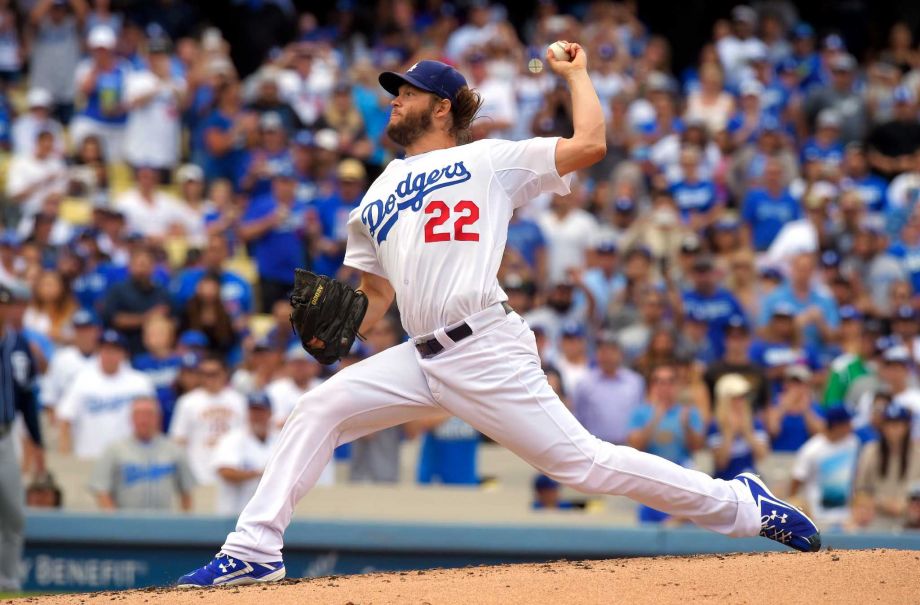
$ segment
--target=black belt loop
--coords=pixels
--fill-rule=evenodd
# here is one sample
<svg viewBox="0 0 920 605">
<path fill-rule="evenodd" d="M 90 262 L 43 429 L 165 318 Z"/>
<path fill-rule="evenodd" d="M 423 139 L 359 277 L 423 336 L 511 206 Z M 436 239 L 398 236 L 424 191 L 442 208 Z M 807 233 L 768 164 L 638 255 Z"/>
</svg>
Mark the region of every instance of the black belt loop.
<svg viewBox="0 0 920 605">
<path fill-rule="evenodd" d="M 425 358 L 436 355 L 442 351 L 444 347 L 437 339 L 432 338 L 427 340 L 416 343 L 416 347 L 422 357 Z M 456 343 L 472 335 L 474 330 L 465 322 L 446 332 L 446 336 Z M 505 300 L 500 304 L 507 315 L 513 312 L 513 308 Z"/>
</svg>

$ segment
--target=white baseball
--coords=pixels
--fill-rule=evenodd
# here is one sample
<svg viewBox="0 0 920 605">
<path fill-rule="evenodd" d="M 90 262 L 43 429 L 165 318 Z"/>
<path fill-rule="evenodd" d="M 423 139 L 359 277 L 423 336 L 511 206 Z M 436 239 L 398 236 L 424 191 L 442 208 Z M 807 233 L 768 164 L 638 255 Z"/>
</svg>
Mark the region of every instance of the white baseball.
<svg viewBox="0 0 920 605">
<path fill-rule="evenodd" d="M 556 60 L 563 61 L 572 61 L 573 59 L 566 50 L 565 45 L 562 41 L 557 41 L 549 46 L 550 51 L 552 52 Z"/>
</svg>

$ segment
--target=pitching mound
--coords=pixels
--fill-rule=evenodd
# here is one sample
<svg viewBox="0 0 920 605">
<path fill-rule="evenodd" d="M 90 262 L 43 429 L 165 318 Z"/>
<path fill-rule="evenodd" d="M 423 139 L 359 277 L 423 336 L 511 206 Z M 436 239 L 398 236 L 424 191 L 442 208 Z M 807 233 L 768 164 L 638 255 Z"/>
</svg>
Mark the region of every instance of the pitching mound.
<svg viewBox="0 0 920 605">
<path fill-rule="evenodd" d="M 830 603 L 916 603 L 920 592 L 920 552 L 880 550 L 862 551 L 827 551 L 815 554 L 777 553 L 672 557 L 514 565 L 328 577 L 305 580 L 287 580 L 277 585 L 199 590 L 151 589 L 140 591 L 23 598 L 9 603 L 102 605 L 113 601 L 119 605 L 233 605 L 244 604 L 275 605 L 332 604 L 336 605 L 427 604 L 431 605 L 514 604 L 605 604 L 614 603 L 680 605 L 703 603 L 735 604 Z"/>
</svg>

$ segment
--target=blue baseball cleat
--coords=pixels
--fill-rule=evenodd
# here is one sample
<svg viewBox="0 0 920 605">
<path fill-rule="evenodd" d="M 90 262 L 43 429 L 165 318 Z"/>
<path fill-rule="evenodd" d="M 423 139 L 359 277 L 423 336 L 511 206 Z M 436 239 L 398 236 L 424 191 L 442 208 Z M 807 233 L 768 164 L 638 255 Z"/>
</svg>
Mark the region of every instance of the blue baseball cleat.
<svg viewBox="0 0 920 605">
<path fill-rule="evenodd" d="M 267 563 L 249 563 L 220 552 L 208 564 L 181 577 L 176 584 L 178 588 L 189 588 L 262 583 L 278 581 L 284 578 L 286 574 L 283 562 Z"/>
<path fill-rule="evenodd" d="M 751 492 L 760 509 L 761 517 L 761 530 L 759 535 L 765 537 L 803 552 L 817 552 L 821 546 L 820 531 L 813 521 L 797 508 L 777 498 L 756 475 L 749 473 L 741 473 L 734 478 L 743 483 Z"/>
</svg>

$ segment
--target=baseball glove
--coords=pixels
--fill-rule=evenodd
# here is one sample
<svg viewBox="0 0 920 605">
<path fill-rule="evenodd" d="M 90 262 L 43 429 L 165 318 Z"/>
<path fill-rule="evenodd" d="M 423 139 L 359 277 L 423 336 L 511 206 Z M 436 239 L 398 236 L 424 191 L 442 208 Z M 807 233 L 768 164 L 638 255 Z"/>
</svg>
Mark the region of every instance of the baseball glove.
<svg viewBox="0 0 920 605">
<path fill-rule="evenodd" d="M 355 290 L 343 282 L 298 268 L 295 272 L 295 283 L 290 299 L 293 310 L 290 316 L 290 321 L 304 348 L 320 363 L 326 365 L 334 363 L 347 355 L 355 339 L 368 307 L 368 298 L 363 292 Z M 325 344 L 320 347 L 310 345 L 315 338 Z"/>
</svg>

